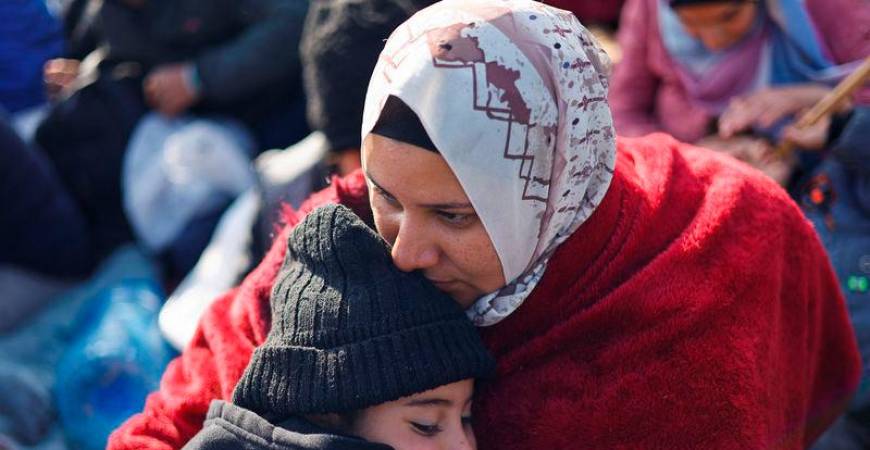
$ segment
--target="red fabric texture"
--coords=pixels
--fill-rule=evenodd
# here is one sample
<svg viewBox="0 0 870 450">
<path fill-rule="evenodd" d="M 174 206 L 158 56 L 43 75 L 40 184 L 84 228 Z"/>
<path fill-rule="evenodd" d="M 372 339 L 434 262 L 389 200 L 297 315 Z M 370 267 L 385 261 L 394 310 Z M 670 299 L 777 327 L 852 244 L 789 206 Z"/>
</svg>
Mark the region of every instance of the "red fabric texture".
<svg viewBox="0 0 870 450">
<path fill-rule="evenodd" d="M 840 413 L 859 383 L 860 359 L 837 281 L 814 230 L 784 191 L 756 171 L 726 157 L 679 143 L 664 135 L 619 140 L 615 178 L 603 203 L 583 226 L 557 250 L 542 281 L 523 305 L 504 321 L 481 332 L 498 361 L 499 374 L 492 382 L 480 384 L 476 404 L 476 431 L 481 449 L 608 448 L 805 448 Z M 143 413 L 134 416 L 110 437 L 108 449 L 178 449 L 200 429 L 211 398 L 229 399 L 256 345 L 264 341 L 269 325 L 269 292 L 285 252 L 287 232 L 305 212 L 324 202 L 343 202 L 370 221 L 363 177 L 359 173 L 336 181 L 288 219 L 288 225 L 262 263 L 240 286 L 217 301 L 202 320 L 193 343 L 168 367 L 159 391 L 150 396 Z"/>
<path fill-rule="evenodd" d="M 544 0 L 543 3 L 572 12 L 585 26 L 591 23 L 603 23 L 608 24 L 617 22 L 619 18 L 621 9 L 625 0 Z"/>
</svg>

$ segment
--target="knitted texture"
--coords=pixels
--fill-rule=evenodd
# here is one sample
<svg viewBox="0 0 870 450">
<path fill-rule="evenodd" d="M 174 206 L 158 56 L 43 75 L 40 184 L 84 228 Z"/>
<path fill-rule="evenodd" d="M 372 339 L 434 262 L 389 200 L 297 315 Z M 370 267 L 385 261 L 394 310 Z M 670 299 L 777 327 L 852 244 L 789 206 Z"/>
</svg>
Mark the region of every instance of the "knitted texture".
<svg viewBox="0 0 870 450">
<path fill-rule="evenodd" d="M 402 273 L 392 264 L 387 244 L 345 206 L 329 205 L 312 212 L 289 236 L 287 254 L 271 295 L 272 327 L 264 345 L 256 350 L 234 393 L 234 403 L 264 416 L 277 417 L 309 413 L 348 412 L 379 404 L 464 379 L 488 376 L 494 369 L 494 361 L 485 349 L 475 328 L 455 302 L 426 281 L 421 273 Z"/>
</svg>

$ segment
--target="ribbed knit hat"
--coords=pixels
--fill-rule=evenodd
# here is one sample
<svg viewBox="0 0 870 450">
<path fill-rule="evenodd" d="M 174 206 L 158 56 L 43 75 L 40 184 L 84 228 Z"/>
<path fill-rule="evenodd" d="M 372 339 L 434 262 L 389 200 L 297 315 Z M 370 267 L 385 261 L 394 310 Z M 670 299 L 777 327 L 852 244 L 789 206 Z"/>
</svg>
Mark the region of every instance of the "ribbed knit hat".
<svg viewBox="0 0 870 450">
<path fill-rule="evenodd" d="M 477 331 L 456 302 L 433 286 L 419 273 L 403 273 L 392 264 L 387 244 L 345 206 L 329 205 L 313 211 L 290 234 L 287 254 L 271 295 L 272 327 L 264 344 L 256 350 L 234 393 L 234 403 L 269 418 L 314 413 L 339 413 L 355 411 L 465 379 L 489 376 L 494 369 L 494 361 L 483 345 Z"/>
</svg>

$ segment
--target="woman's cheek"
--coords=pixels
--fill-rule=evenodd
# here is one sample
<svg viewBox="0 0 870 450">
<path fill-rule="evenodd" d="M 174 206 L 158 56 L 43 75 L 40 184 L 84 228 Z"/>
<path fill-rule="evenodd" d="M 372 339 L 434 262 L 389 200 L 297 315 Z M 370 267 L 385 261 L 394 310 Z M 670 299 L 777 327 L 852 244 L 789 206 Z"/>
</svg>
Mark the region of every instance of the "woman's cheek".
<svg viewBox="0 0 870 450">
<path fill-rule="evenodd" d="M 504 286 L 500 282 L 503 278 L 500 261 L 488 235 L 482 224 L 478 224 L 461 232 L 446 241 L 452 248 L 452 253 L 457 256 L 454 261 L 466 274 L 470 275 L 474 284 L 486 291 L 480 293 L 481 295 Z"/>
<path fill-rule="evenodd" d="M 390 210 L 390 208 L 386 208 L 381 205 L 377 205 L 377 201 L 372 201 L 371 203 L 376 230 L 390 245 L 394 244 L 398 235 L 400 219 L 397 217 L 395 212 Z"/>
</svg>

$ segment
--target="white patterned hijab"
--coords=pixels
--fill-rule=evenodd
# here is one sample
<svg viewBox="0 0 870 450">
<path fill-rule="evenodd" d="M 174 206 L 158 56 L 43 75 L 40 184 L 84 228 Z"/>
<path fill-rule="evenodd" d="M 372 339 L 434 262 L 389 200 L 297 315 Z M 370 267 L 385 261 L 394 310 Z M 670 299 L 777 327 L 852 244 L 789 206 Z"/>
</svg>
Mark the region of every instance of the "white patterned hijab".
<svg viewBox="0 0 870 450">
<path fill-rule="evenodd" d="M 363 119 L 362 138 L 372 131 L 389 96 L 398 97 L 415 112 L 430 138 L 457 177 L 491 239 L 499 257 L 507 286 L 478 300 L 467 312 L 479 327 L 495 324 L 517 309 L 542 278 L 551 254 L 590 216 L 602 200 L 613 176 L 615 160 L 615 139 L 607 97 L 610 60 L 593 37 L 571 13 L 528 0 L 443 0 L 415 14 L 392 33 L 379 59 L 368 90 Z"/>
</svg>

